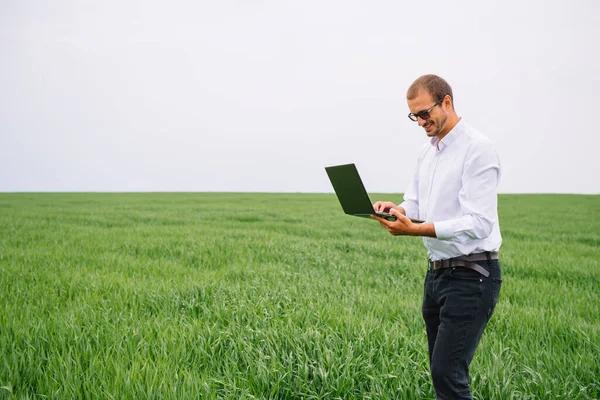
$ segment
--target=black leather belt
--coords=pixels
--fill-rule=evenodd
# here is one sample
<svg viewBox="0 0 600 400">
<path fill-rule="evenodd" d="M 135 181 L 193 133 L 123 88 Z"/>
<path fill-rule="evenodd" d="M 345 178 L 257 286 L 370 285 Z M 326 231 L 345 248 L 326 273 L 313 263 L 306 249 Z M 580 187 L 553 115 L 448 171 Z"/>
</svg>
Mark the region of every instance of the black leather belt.
<svg viewBox="0 0 600 400">
<path fill-rule="evenodd" d="M 472 269 L 480 273 L 485 277 L 489 277 L 489 272 L 483 267 L 476 263 L 476 261 L 489 261 L 498 259 L 498 252 L 484 252 L 482 253 L 476 253 L 448 259 L 444 260 L 434 260 L 436 261 L 429 260 L 429 266 L 435 270 L 454 267 L 462 267 Z"/>
</svg>

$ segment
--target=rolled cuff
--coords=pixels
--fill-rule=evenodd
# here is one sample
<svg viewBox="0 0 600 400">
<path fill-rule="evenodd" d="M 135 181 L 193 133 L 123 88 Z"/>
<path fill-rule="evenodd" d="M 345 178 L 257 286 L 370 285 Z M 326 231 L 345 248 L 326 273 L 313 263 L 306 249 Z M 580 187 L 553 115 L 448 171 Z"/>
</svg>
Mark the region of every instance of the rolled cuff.
<svg viewBox="0 0 600 400">
<path fill-rule="evenodd" d="M 450 220 L 445 221 L 433 222 L 436 236 L 439 240 L 449 240 L 454 238 L 454 231 L 455 233 L 454 225 L 454 221 Z"/>
</svg>

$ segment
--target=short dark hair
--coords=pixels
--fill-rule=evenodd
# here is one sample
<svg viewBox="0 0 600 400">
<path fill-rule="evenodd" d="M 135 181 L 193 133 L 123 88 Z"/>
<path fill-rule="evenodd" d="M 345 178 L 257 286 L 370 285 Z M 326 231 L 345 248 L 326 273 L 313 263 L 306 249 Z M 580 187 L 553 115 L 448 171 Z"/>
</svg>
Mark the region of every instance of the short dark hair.
<svg viewBox="0 0 600 400">
<path fill-rule="evenodd" d="M 410 100 L 415 98 L 420 90 L 423 89 L 433 97 L 434 101 L 438 101 L 448 95 L 452 98 L 452 105 L 454 108 L 454 100 L 451 86 L 442 78 L 436 75 L 431 74 L 427 74 L 416 79 L 409 88 L 407 92 L 407 99 Z"/>
</svg>

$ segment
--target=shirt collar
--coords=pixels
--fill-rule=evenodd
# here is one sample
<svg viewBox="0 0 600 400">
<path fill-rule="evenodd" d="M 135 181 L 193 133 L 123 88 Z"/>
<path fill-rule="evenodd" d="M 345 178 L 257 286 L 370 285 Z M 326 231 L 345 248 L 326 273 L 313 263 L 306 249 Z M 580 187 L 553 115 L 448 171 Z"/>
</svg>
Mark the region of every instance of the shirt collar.
<svg viewBox="0 0 600 400">
<path fill-rule="evenodd" d="M 433 137 L 430 142 L 432 146 L 434 146 L 438 152 L 442 151 L 446 147 L 450 146 L 456 139 L 463 132 L 465 128 L 465 124 L 462 118 L 460 118 L 458 123 L 454 126 L 448 134 L 446 134 L 444 138 L 440 141 L 437 137 Z"/>
</svg>

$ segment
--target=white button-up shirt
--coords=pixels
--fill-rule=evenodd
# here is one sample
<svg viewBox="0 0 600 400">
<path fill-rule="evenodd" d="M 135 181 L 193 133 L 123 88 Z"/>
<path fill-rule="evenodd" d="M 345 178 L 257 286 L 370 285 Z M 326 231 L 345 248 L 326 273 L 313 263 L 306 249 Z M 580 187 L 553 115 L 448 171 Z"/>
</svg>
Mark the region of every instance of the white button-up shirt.
<svg viewBox="0 0 600 400">
<path fill-rule="evenodd" d="M 421 219 L 434 224 L 437 238 L 423 237 L 424 243 L 432 260 L 438 260 L 487 251 L 498 251 L 502 241 L 499 226 L 497 207 L 497 188 L 500 177 L 500 162 L 494 146 L 484 135 L 469 126 L 461 119 L 453 129 L 440 141 L 434 138 L 424 146 L 419 156 L 416 171 L 400 205 L 405 210 L 408 217 Z"/>
</svg>

